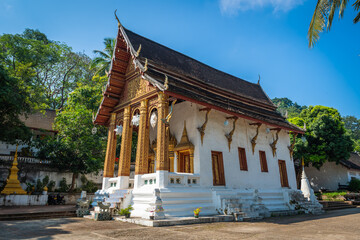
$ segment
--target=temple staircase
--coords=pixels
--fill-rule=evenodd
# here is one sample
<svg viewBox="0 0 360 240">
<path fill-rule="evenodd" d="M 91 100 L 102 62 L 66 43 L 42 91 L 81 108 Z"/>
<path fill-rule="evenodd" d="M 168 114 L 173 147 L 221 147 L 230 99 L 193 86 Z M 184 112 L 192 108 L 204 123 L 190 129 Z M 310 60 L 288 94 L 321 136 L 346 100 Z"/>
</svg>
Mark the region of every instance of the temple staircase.
<svg viewBox="0 0 360 240">
<path fill-rule="evenodd" d="M 238 220 L 242 221 L 248 219 L 261 219 L 265 217 L 269 217 L 272 213 L 279 212 L 291 212 L 292 210 L 289 205 L 284 193 L 281 189 L 272 189 L 266 190 L 248 189 L 238 190 L 222 188 L 213 188 L 214 194 L 213 196 L 219 211 L 225 214 L 232 214 L 236 216 Z"/>
</svg>

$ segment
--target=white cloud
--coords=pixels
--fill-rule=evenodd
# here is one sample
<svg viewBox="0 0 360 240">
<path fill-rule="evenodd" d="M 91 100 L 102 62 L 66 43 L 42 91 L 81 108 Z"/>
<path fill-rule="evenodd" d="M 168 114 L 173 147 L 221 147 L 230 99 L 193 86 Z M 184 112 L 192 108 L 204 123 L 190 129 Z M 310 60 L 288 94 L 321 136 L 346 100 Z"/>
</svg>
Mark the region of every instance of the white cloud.
<svg viewBox="0 0 360 240">
<path fill-rule="evenodd" d="M 224 14 L 232 15 L 236 15 L 239 11 L 244 11 L 256 9 L 260 8 L 269 7 L 273 8 L 275 13 L 276 12 L 281 11 L 286 12 L 300 5 L 302 5 L 305 0 L 219 0 L 220 8 L 221 12 Z"/>
</svg>

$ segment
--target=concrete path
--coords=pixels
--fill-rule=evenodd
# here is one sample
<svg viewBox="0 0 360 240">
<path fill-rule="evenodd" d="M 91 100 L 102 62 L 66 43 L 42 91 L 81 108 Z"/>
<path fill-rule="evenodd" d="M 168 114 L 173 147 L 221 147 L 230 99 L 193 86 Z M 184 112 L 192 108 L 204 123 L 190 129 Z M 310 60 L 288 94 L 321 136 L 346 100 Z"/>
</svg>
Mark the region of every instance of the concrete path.
<svg viewBox="0 0 360 240">
<path fill-rule="evenodd" d="M 114 221 L 98 222 L 91 220 L 80 218 L 56 219 L 21 221 L 0 222 L 0 239 L 99 239 L 204 239 L 287 239 L 325 239 L 329 240 L 334 239 L 360 239 L 360 208 L 335 210 L 319 216 L 306 215 L 270 218 L 263 221 L 255 222 L 239 222 L 217 223 L 189 225 L 169 227 L 162 227 L 158 228 L 144 227 L 133 224 Z"/>
</svg>

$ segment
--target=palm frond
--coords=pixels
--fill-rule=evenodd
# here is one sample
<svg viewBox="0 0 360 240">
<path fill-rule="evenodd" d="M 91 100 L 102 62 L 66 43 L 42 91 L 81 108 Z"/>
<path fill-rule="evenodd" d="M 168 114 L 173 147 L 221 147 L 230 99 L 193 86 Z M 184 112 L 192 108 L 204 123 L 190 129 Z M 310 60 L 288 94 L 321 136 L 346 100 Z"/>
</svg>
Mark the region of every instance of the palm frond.
<svg viewBox="0 0 360 240">
<path fill-rule="evenodd" d="M 332 0 L 331 6 L 328 17 L 327 24 L 327 30 L 329 31 L 331 28 L 332 23 L 335 12 L 340 6 L 341 3 L 340 0 Z"/>
<path fill-rule="evenodd" d="M 309 48 L 312 48 L 318 40 L 320 36 L 319 37 L 320 33 L 324 31 L 327 18 L 332 1 L 330 0 L 318 0 L 317 4 L 312 17 L 309 28 L 308 33 Z"/>
<path fill-rule="evenodd" d="M 354 23 L 358 23 L 360 20 L 360 13 L 359 8 L 360 10 L 360 0 L 357 0 L 353 5 L 355 11 L 359 11 L 359 12 L 357 15 L 354 19 L 353 21 Z"/>
<path fill-rule="evenodd" d="M 105 52 L 98 50 L 94 50 L 93 53 L 96 54 L 100 55 L 102 58 L 111 59 L 111 57 Z"/>
<path fill-rule="evenodd" d="M 348 1 L 349 0 L 342 0 L 341 3 L 339 11 L 339 17 L 342 18 L 344 14 L 344 11 L 347 5 Z"/>
</svg>

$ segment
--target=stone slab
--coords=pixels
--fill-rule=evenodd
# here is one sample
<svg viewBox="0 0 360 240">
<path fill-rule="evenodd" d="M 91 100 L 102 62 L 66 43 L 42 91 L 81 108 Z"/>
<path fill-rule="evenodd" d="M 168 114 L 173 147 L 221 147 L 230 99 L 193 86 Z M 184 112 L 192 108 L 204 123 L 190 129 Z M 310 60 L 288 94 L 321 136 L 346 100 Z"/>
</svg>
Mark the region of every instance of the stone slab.
<svg viewBox="0 0 360 240">
<path fill-rule="evenodd" d="M 114 219 L 117 221 L 132 223 L 145 226 L 154 227 L 172 226 L 179 225 L 198 224 L 203 223 L 224 222 L 230 222 L 234 221 L 234 217 L 231 215 L 217 215 L 215 216 L 206 216 L 197 218 L 191 217 L 186 217 L 170 218 L 158 220 L 153 220 L 138 218 L 133 218 L 115 217 Z"/>
</svg>

